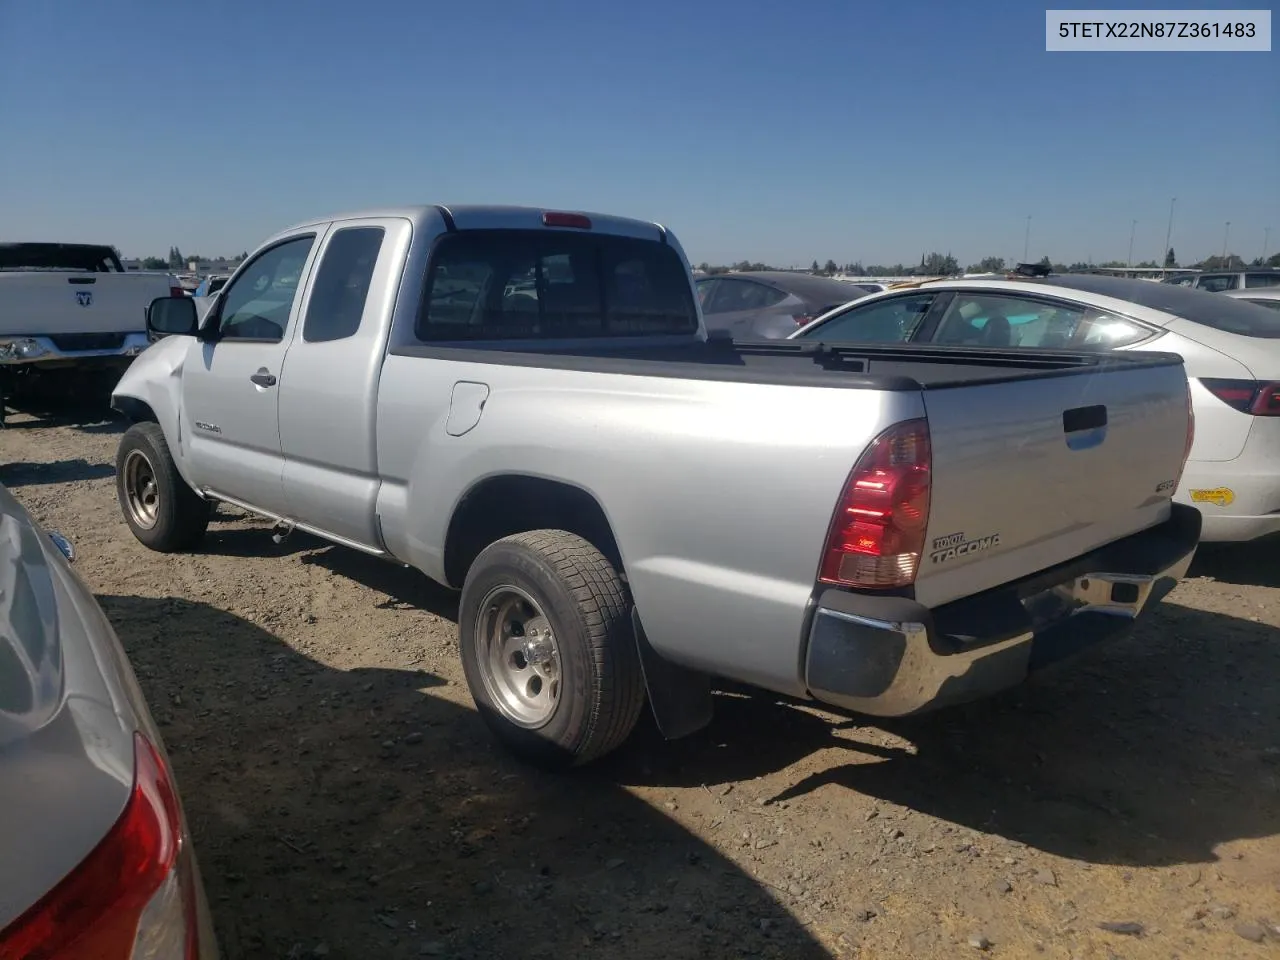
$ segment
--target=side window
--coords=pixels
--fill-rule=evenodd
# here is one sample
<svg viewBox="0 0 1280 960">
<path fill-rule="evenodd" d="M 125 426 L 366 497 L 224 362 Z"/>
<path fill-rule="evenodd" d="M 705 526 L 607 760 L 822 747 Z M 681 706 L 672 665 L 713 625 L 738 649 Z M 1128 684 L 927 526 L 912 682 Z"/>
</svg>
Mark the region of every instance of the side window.
<svg viewBox="0 0 1280 960">
<path fill-rule="evenodd" d="M 988 346 L 997 348 L 1020 347 L 1065 349 L 1070 346 L 1085 314 L 1083 310 L 1039 301 L 1008 296 L 960 293 L 951 302 L 935 335 L 935 342 L 947 344 Z"/>
<path fill-rule="evenodd" d="M 382 227 L 353 227 L 338 230 L 330 237 L 318 268 L 303 323 L 303 337 L 306 342 L 325 342 L 351 337 L 358 331 L 374 270 L 385 232 Z"/>
<path fill-rule="evenodd" d="M 1280 272 L 1266 274 L 1246 274 L 1245 281 L 1244 287 L 1248 288 L 1255 288 L 1275 286 L 1280 286 Z"/>
<path fill-rule="evenodd" d="M 1140 342 L 1152 336 L 1153 331 L 1130 319 L 1098 311 L 1090 310 L 1085 313 L 1077 342 L 1070 345 L 1073 349 L 1102 350 L 1116 349 Z M 1045 347 L 1050 345 L 1042 343 L 1034 345 Z M 1032 346 L 1032 344 L 1020 344 L 1024 346 Z"/>
<path fill-rule="evenodd" d="M 219 332 L 220 340 L 279 341 L 283 339 L 291 308 L 297 296 L 300 276 L 315 239 L 313 235 L 288 240 L 271 248 L 260 255 L 224 289 L 221 299 Z"/>
<path fill-rule="evenodd" d="M 1235 275 L 1200 275 L 1196 285 L 1198 289 L 1210 292 L 1220 292 L 1236 288 L 1237 279 Z"/>
<path fill-rule="evenodd" d="M 704 313 L 708 311 L 708 297 L 712 293 L 717 282 L 716 278 L 709 278 L 705 279 L 700 279 L 695 282 L 695 288 L 697 293 L 698 301 Z"/>
<path fill-rule="evenodd" d="M 829 342 L 907 342 L 912 338 L 935 299 L 935 294 L 911 294 L 852 307 L 802 335 L 803 339 L 811 339 Z"/>
<path fill-rule="evenodd" d="M 710 301 L 710 308 L 705 312 L 716 313 L 763 309 L 785 299 L 786 294 L 766 285 L 746 280 L 721 278 Z"/>
</svg>

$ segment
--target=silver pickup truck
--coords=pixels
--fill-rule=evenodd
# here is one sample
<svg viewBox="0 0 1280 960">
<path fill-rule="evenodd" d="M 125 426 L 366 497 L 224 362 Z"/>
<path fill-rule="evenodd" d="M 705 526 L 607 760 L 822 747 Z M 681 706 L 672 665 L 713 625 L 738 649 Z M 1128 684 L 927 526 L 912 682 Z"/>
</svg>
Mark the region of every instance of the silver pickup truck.
<svg viewBox="0 0 1280 960">
<path fill-rule="evenodd" d="M 159 298 L 148 312 L 153 344 L 117 384 L 113 405 L 134 421 L 118 446 L 118 494 L 124 518 L 140 542 L 162 552 L 195 547 L 218 500 L 412 568 L 460 592 L 459 640 L 465 674 L 481 715 L 518 755 L 555 766 L 601 757 L 628 737 L 647 698 L 663 734 L 680 737 L 709 721 L 716 677 L 871 715 L 898 716 L 991 693 L 1082 647 L 1120 635 L 1184 575 L 1198 541 L 1200 513 L 1171 503 L 1192 435 L 1187 379 L 1177 355 L 1095 354 L 906 346 L 849 348 L 806 342 L 735 343 L 706 336 L 684 251 L 664 226 L 608 216 L 517 208 L 418 206 L 313 221 L 275 235 L 240 267 L 200 319 L 190 298 Z"/>
</svg>

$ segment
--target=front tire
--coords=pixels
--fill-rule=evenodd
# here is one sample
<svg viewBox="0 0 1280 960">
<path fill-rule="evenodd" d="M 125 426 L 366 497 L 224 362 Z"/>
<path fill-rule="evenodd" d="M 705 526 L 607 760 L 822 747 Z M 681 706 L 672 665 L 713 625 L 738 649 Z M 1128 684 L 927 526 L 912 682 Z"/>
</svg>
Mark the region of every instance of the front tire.
<svg viewBox="0 0 1280 960">
<path fill-rule="evenodd" d="M 537 530 L 509 536 L 488 546 L 472 564 L 463 586 L 459 612 L 459 637 L 464 672 L 478 711 L 493 733 L 517 756 L 544 768 L 559 769 L 587 764 L 619 747 L 633 731 L 644 703 L 644 679 L 630 619 L 630 600 L 626 587 L 610 562 L 587 540 L 563 530 Z"/>
<path fill-rule="evenodd" d="M 123 436 L 118 448 L 116 462 L 117 495 L 123 515 L 134 536 L 147 547 L 158 552 L 179 552 L 193 547 L 204 535 L 211 517 L 211 504 L 189 487 L 178 472 L 161 428 L 153 421 L 132 425 Z"/>
</svg>

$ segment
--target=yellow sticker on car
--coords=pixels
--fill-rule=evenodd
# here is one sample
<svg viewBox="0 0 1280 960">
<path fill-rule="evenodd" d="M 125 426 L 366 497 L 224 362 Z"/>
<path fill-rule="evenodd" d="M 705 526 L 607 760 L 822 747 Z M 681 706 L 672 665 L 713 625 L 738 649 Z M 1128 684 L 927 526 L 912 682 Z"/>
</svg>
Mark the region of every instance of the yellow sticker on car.
<svg viewBox="0 0 1280 960">
<path fill-rule="evenodd" d="M 1230 505 L 1235 499 L 1233 491 L 1229 488 L 1220 487 L 1211 489 L 1192 489 L 1190 493 L 1191 501 L 1199 503 L 1210 503 L 1222 507 Z"/>
</svg>

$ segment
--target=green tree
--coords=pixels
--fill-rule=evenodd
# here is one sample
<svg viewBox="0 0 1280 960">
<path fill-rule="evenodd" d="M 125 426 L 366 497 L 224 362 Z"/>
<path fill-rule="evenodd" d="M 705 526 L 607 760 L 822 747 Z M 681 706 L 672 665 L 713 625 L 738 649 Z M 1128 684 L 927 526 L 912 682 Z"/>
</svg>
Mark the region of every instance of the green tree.
<svg viewBox="0 0 1280 960">
<path fill-rule="evenodd" d="M 1045 255 L 1038 261 L 1039 265 L 1046 267 L 1052 268 L 1052 262 L 1049 256 Z"/>
<path fill-rule="evenodd" d="M 828 276 L 834 275 L 838 270 L 838 266 L 834 260 L 829 259 L 824 265 L 823 272 Z"/>
<path fill-rule="evenodd" d="M 948 253 L 944 255 L 937 252 L 933 252 L 922 258 L 918 274 L 928 276 L 941 276 L 954 274 L 960 272 L 958 262 L 955 257 Z"/>
<path fill-rule="evenodd" d="M 821 269 L 818 262 L 815 258 L 811 265 L 810 272 L 816 275 L 816 274 L 820 273 Z"/>
<path fill-rule="evenodd" d="M 1174 248 L 1170 247 L 1167 251 L 1164 260 L 1164 268 L 1173 268 L 1178 266 Z"/>
<path fill-rule="evenodd" d="M 1005 259 L 1000 257 L 989 257 L 982 258 L 977 264 L 970 265 L 967 272 L 976 273 L 999 273 L 1005 271 Z"/>
<path fill-rule="evenodd" d="M 185 268 L 186 263 L 179 249 L 175 246 L 171 246 L 168 257 L 168 268 L 176 270 L 180 270 Z"/>
<path fill-rule="evenodd" d="M 1280 252 L 1271 256 L 1266 262 L 1267 267 L 1280 268 Z"/>
<path fill-rule="evenodd" d="M 142 269 L 147 270 L 163 270 L 168 268 L 169 262 L 163 258 L 150 256 L 142 259 L 141 264 Z"/>
</svg>

